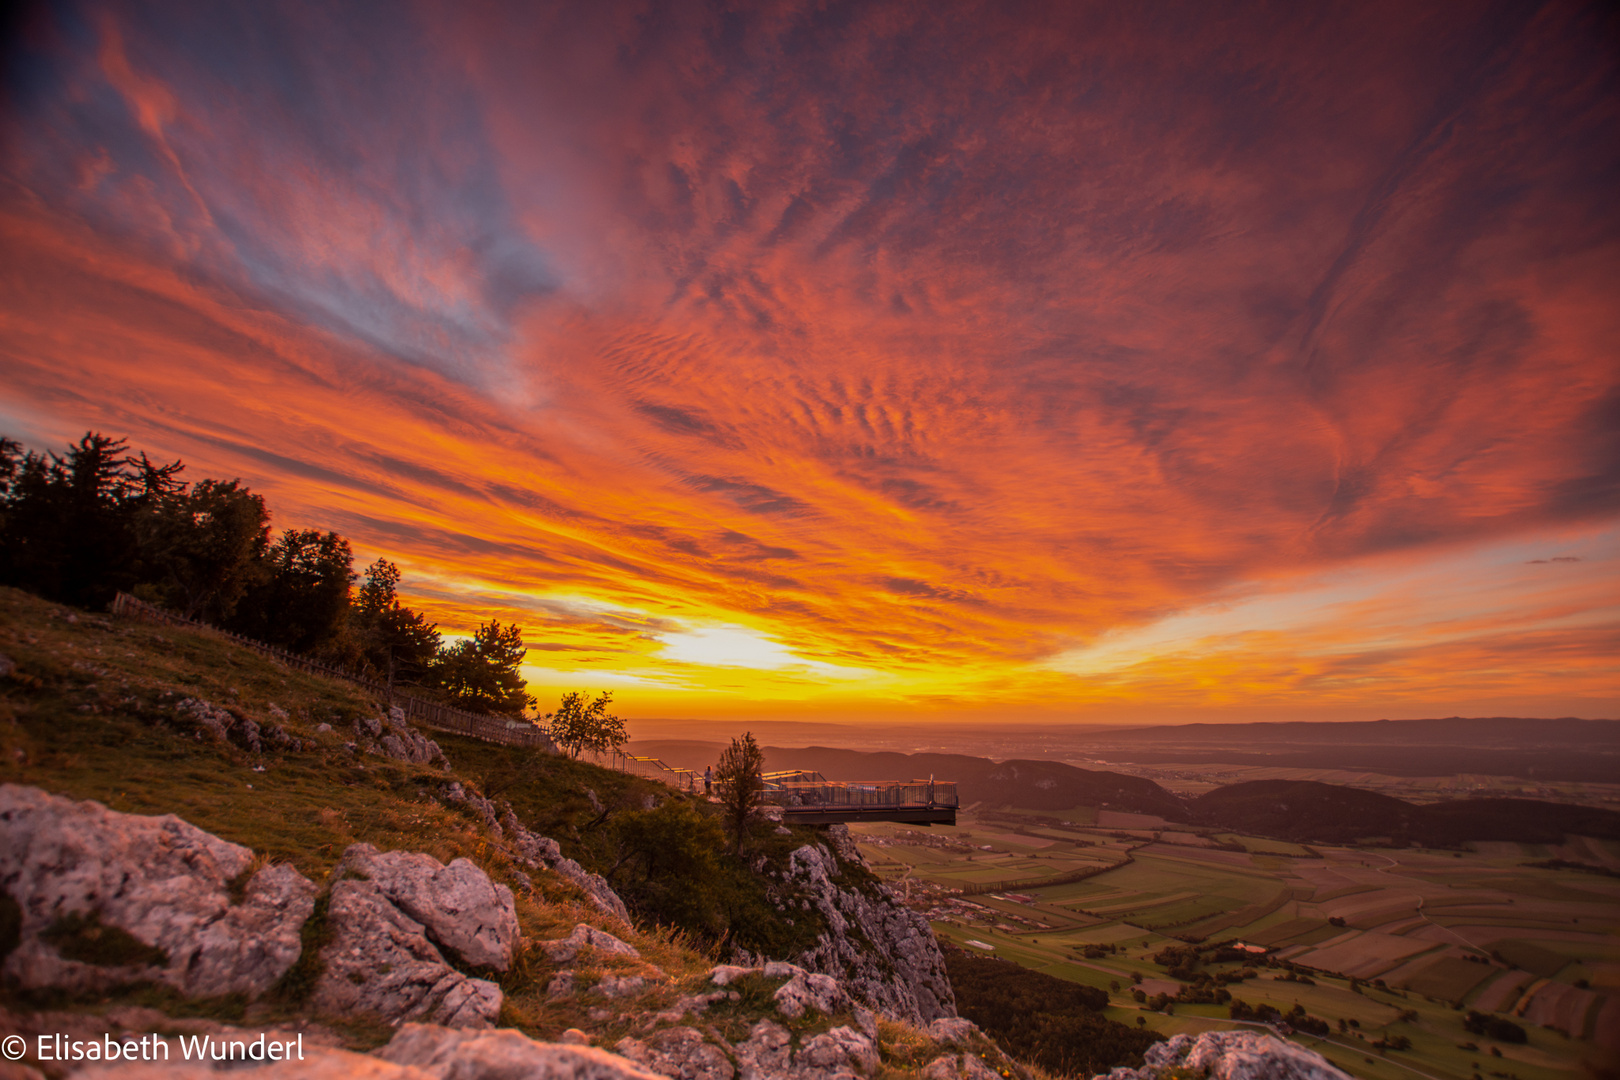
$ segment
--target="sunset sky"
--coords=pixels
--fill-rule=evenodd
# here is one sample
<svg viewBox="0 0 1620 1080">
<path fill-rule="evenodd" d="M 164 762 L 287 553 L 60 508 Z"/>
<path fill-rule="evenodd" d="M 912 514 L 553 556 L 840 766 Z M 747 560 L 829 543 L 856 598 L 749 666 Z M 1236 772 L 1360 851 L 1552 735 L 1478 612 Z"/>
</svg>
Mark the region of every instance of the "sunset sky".
<svg viewBox="0 0 1620 1080">
<path fill-rule="evenodd" d="M 1620 714 L 1620 26 L 1606 5 L 1507 3 L 555 3 L 165 3 L 64 4 L 24 12 L 9 33 L 0 139 L 0 432 L 45 449 L 96 429 L 265 494 L 279 527 L 330 527 L 402 566 L 409 601 L 456 634 L 491 616 L 522 622 L 535 690 L 612 689 L 625 717 L 1097 722 Z"/>
</svg>

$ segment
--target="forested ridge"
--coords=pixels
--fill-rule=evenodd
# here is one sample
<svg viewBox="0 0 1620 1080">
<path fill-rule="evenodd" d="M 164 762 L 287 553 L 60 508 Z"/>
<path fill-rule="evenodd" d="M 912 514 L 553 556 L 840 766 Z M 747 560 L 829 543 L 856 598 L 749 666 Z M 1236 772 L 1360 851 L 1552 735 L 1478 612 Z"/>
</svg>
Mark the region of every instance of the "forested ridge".
<svg viewBox="0 0 1620 1080">
<path fill-rule="evenodd" d="M 412 686 L 465 710 L 518 716 L 536 704 L 518 670 L 525 654 L 521 627 L 492 620 L 479 626 L 471 637 L 448 642 L 424 615 L 400 602 L 398 566 L 381 557 L 357 574 L 349 539 L 331 530 L 290 528 L 273 537 L 267 502 L 236 479 L 187 481 L 182 461 L 162 463 L 129 449 L 127 441 L 91 432 L 61 453 L 26 451 L 14 440 L 0 437 L 0 581 L 53 600 L 93 610 L 105 607 L 120 590 L 213 625 L 396 685 Z"/>
</svg>

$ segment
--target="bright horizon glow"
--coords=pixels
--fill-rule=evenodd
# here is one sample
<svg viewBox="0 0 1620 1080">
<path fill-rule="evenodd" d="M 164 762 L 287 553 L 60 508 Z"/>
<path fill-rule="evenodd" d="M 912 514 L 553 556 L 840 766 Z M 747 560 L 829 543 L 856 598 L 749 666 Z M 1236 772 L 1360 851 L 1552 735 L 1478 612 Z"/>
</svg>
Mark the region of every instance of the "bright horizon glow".
<svg viewBox="0 0 1620 1080">
<path fill-rule="evenodd" d="M 1185 11 L 1172 26 L 1120 5 L 923 11 L 877 0 L 834 20 L 820 4 L 678 5 L 655 27 L 619 5 L 405 8 L 385 26 L 340 8 L 183 8 L 125 0 L 73 0 L 36 11 L 17 45 L 0 137 L 0 432 L 54 450 L 92 428 L 264 494 L 280 527 L 331 528 L 403 568 L 402 595 L 453 636 L 492 618 L 521 624 L 541 710 L 567 690 L 613 690 L 622 716 L 931 723 L 1126 723 L 1465 715 L 1620 716 L 1620 214 L 1607 181 L 1620 171 L 1620 60 L 1576 8 Z"/>
</svg>

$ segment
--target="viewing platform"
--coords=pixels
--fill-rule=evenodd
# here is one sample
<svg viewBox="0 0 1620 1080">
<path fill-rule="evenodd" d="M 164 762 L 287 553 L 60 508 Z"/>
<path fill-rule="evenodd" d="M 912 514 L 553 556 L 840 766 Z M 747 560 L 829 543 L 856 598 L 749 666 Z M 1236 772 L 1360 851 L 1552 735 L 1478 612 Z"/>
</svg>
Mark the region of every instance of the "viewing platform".
<svg viewBox="0 0 1620 1080">
<path fill-rule="evenodd" d="M 921 779 L 905 781 L 830 781 L 817 771 L 789 770 L 764 773 L 760 804 L 781 808 L 783 821 L 804 824 L 827 824 L 840 822 L 885 821 L 917 825 L 956 824 L 958 797 L 956 782 Z M 674 767 L 655 757 L 615 751 L 583 754 L 581 758 L 612 769 L 656 780 L 694 794 L 704 792 L 704 776 L 700 770 Z"/>
<path fill-rule="evenodd" d="M 959 800 L 955 782 L 926 779 L 903 781 L 829 781 L 819 773 L 797 770 L 763 774 L 762 804 L 781 807 L 784 823 L 825 824 L 841 822 L 886 821 L 918 825 L 955 824 Z"/>
</svg>

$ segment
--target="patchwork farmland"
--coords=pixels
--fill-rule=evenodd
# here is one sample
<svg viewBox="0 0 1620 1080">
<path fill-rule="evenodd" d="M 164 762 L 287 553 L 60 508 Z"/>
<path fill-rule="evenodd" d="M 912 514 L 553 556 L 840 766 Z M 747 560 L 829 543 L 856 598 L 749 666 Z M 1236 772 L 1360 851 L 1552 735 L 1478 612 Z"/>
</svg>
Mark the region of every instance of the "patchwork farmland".
<svg viewBox="0 0 1620 1080">
<path fill-rule="evenodd" d="M 1292 1035 L 1356 1076 L 1409 1080 L 1569 1080 L 1586 1062 L 1601 1066 L 1620 1057 L 1620 875 L 1620 845 L 1575 837 L 1561 845 L 1488 843 L 1460 851 L 1299 845 L 1223 832 L 1172 829 L 1147 814 L 963 812 L 958 826 L 923 830 L 875 823 L 854 829 L 871 866 L 932 921 L 938 935 L 1110 993 L 1110 1016 L 1168 1033 L 1240 1026 L 1231 1001 L 1197 1000 L 1225 994 L 1268 1017 L 1297 1010 Z M 1465 1026 L 1472 1013 L 1507 1022 L 1526 1032 L 1524 1042 L 1488 1037 Z M 1196 951 L 1195 963 L 1172 974 L 1165 960 Z M 1593 870 L 1528 866 L 1560 860 Z"/>
</svg>

